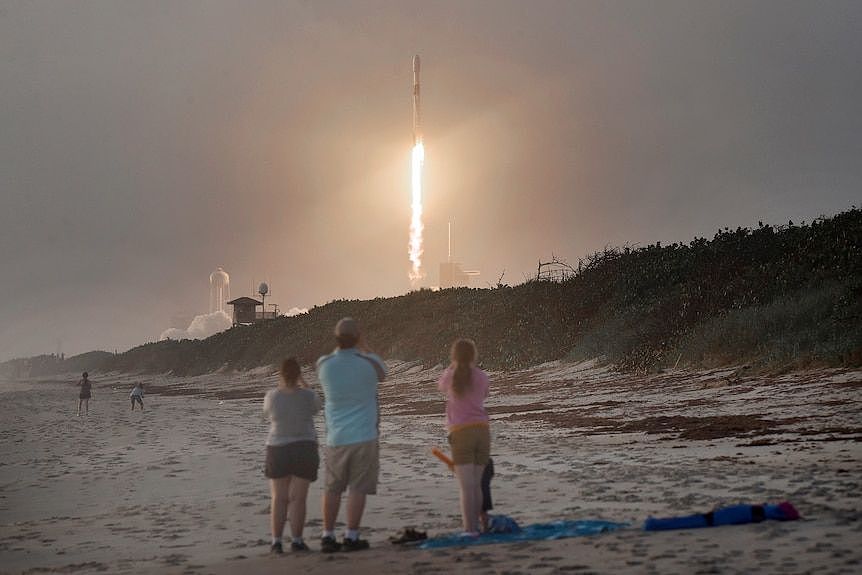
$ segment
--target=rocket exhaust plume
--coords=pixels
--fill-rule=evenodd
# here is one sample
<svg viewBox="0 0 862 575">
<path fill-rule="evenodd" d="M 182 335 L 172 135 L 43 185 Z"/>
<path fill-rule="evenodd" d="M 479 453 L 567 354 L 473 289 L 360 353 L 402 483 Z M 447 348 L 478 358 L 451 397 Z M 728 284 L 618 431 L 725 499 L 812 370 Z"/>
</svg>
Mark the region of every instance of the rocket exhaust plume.
<svg viewBox="0 0 862 575">
<path fill-rule="evenodd" d="M 413 145 L 411 159 L 411 216 L 409 248 L 408 252 L 411 265 L 409 276 L 412 285 L 415 289 L 425 275 L 422 269 L 423 240 L 422 203 L 422 171 L 424 163 L 424 148 L 421 131 L 420 102 L 420 56 L 415 55 L 412 62 L 413 66 Z"/>
</svg>

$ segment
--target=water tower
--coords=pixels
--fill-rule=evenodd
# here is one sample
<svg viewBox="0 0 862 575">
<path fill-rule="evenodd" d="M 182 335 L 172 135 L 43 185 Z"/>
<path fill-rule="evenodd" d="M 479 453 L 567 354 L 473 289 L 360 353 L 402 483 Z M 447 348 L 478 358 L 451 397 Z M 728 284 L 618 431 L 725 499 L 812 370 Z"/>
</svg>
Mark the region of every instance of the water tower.
<svg viewBox="0 0 862 575">
<path fill-rule="evenodd" d="M 266 319 L 266 308 L 265 299 L 269 291 L 268 283 L 263 282 L 259 284 L 258 293 L 261 298 L 262 306 L 261 319 Z"/>
<path fill-rule="evenodd" d="M 210 276 L 210 314 L 219 311 L 225 312 L 225 304 L 230 298 L 230 284 L 229 275 L 224 271 L 222 267 L 218 267 Z"/>
</svg>

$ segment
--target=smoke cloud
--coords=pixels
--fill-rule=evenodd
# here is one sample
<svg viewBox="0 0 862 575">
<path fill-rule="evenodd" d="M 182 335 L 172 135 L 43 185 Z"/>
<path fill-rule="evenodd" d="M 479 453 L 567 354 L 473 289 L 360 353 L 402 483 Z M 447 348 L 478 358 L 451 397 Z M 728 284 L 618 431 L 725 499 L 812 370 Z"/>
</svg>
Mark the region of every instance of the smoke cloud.
<svg viewBox="0 0 862 575">
<path fill-rule="evenodd" d="M 170 339 L 174 340 L 191 339 L 204 339 L 211 336 L 228 329 L 232 326 L 232 321 L 229 315 L 222 310 L 207 314 L 197 315 L 192 321 L 187 329 L 170 328 L 162 332 L 159 339 L 162 340 Z"/>
</svg>

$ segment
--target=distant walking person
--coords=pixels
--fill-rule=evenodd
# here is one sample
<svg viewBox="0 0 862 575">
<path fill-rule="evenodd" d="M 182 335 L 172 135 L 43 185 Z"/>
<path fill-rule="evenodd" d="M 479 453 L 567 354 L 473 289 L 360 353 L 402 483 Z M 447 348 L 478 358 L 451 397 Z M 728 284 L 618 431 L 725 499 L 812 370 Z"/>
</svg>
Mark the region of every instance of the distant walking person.
<svg viewBox="0 0 862 575">
<path fill-rule="evenodd" d="M 313 420 L 313 416 L 320 411 L 321 403 L 317 393 L 310 389 L 302 378 L 299 364 L 295 358 L 287 358 L 282 364 L 280 372 L 281 378 L 278 387 L 267 392 L 264 399 L 263 411 L 271 423 L 266 443 L 265 475 L 270 479 L 271 499 L 270 515 L 272 540 L 271 551 L 278 554 L 283 553 L 282 538 L 285 523 L 289 519 L 292 539 L 291 546 L 292 551 L 308 551 L 303 539 L 307 496 L 310 483 L 316 481 L 318 475 L 319 461 L 317 437 Z"/>
<path fill-rule="evenodd" d="M 134 411 L 137 402 L 140 406 L 142 412 L 144 408 L 143 402 L 144 390 L 143 386 L 139 381 L 133 388 L 130 394 L 131 406 L 131 410 Z"/>
<path fill-rule="evenodd" d="M 453 344 L 451 351 L 452 364 L 444 372 L 438 382 L 438 388 L 447 397 L 446 411 L 449 436 L 456 477 L 459 485 L 463 532 L 464 536 L 478 536 L 480 529 L 480 520 L 483 510 L 482 477 L 490 458 L 490 437 L 489 422 L 484 403 L 489 391 L 489 381 L 487 373 L 474 366 L 477 354 L 474 342 L 468 339 L 460 339 Z"/>
<path fill-rule="evenodd" d="M 327 553 L 340 550 L 351 551 L 367 549 L 370 544 L 358 536 L 367 495 L 376 493 L 379 471 L 379 455 L 378 438 L 379 434 L 378 383 L 385 379 L 386 373 L 383 361 L 376 355 L 360 349 L 361 336 L 358 323 L 353 318 L 344 318 L 337 323 L 335 330 L 337 348 L 334 352 L 319 359 L 317 365 L 319 379 L 324 392 L 327 436 L 325 451 L 325 489 L 322 502 L 324 521 L 321 550 Z M 342 495 L 347 490 L 346 531 L 342 543 L 336 541 L 334 530 Z"/>
<path fill-rule="evenodd" d="M 88 406 L 91 395 L 91 383 L 88 377 L 88 372 L 83 372 L 82 378 L 77 384 L 80 388 L 77 416 L 81 416 L 82 405 L 83 406 L 85 414 L 88 414 Z"/>
</svg>

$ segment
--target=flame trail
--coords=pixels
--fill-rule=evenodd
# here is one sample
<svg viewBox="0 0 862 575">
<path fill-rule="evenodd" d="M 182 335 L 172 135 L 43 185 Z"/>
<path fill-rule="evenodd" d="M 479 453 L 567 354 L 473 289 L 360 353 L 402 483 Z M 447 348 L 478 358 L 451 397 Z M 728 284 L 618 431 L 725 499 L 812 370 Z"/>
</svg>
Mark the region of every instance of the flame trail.
<svg viewBox="0 0 862 575">
<path fill-rule="evenodd" d="M 412 171 L 411 190 L 412 194 L 409 251 L 409 258 L 411 262 L 411 270 L 409 274 L 411 285 L 416 288 L 425 275 L 422 269 L 423 240 L 422 203 L 422 171 L 424 163 L 424 146 L 420 138 L 412 148 L 412 159 L 411 163 Z"/>
</svg>

